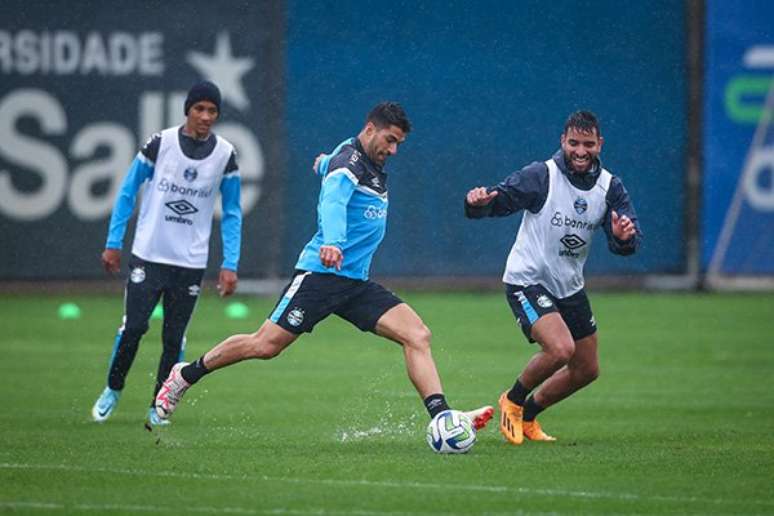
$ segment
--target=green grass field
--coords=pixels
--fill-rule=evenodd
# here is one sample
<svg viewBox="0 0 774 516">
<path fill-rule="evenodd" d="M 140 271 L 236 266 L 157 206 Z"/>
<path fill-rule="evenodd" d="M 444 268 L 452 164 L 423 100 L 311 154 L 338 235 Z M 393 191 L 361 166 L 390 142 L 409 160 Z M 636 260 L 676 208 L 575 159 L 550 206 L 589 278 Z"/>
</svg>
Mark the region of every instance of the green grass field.
<svg viewBox="0 0 774 516">
<path fill-rule="evenodd" d="M 242 363 L 211 375 L 191 390 L 158 443 L 143 427 L 160 349 L 160 322 L 155 320 L 144 340 L 117 411 L 105 425 L 90 422 L 90 408 L 104 385 L 107 363 L 122 310 L 120 297 L 0 296 L 0 389 L 4 406 L 0 416 L 0 512 L 105 514 L 174 513 L 383 515 L 388 514 L 531 514 L 774 513 L 774 295 L 591 294 L 600 332 L 601 376 L 596 383 L 540 416 L 544 428 L 560 440 L 556 443 L 527 443 L 517 448 L 505 444 L 494 423 L 480 433 L 475 448 L 466 456 L 436 456 L 425 443 L 426 412 L 407 379 L 398 347 L 331 317 L 274 361 Z M 434 332 L 434 352 L 450 403 L 460 409 L 494 403 L 534 351 L 521 336 L 501 294 L 405 294 Z M 222 299 L 203 297 L 188 332 L 188 358 L 195 358 L 228 334 L 253 331 L 269 311 L 274 299 L 240 298 L 251 309 L 248 320 L 226 319 Z M 83 311 L 79 320 L 58 320 L 57 309 L 64 301 L 75 301 Z"/>
</svg>

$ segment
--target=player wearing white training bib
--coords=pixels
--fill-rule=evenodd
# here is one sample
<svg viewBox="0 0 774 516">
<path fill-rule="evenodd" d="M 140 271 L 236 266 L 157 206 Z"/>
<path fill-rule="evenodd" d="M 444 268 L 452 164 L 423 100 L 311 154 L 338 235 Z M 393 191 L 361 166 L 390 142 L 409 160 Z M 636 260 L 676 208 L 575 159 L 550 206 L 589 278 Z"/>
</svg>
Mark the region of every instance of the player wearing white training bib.
<svg viewBox="0 0 774 516">
<path fill-rule="evenodd" d="M 238 170 L 228 165 L 234 154 L 233 146 L 220 136 L 214 135 L 214 147 L 204 159 L 195 159 L 186 155 L 181 147 L 180 128 L 172 127 L 163 131 L 148 144 L 152 145 L 158 139 L 158 150 L 153 174 L 145 185 L 132 250 L 133 254 L 148 261 L 197 269 L 206 269 L 215 201 L 222 182 L 237 179 Z M 228 255 L 226 265 L 235 267 L 234 258 Z M 111 224 L 111 240 L 114 229 Z M 234 250 L 226 249 L 227 254 Z"/>
<path fill-rule="evenodd" d="M 635 252 L 641 239 L 637 216 L 621 180 L 602 167 L 599 157 L 603 142 L 598 121 L 592 112 L 580 111 L 569 116 L 560 139 L 561 149 L 550 160 L 533 163 L 512 174 L 496 186 L 475 188 L 467 193 L 465 208 L 467 217 L 505 216 L 524 210 L 524 215 L 503 276 L 508 303 L 529 342 L 537 342 L 542 348 L 530 360 L 511 389 L 500 396 L 500 431 L 511 444 L 521 444 L 523 440 L 550 441 L 556 440 L 543 431 L 535 418 L 540 412 L 595 380 L 599 371 L 597 328 L 584 287 L 583 268 L 590 249 L 593 234 L 600 226 L 606 234 L 609 249 L 616 254 L 627 255 Z"/>
<path fill-rule="evenodd" d="M 206 81 L 194 85 L 189 92 L 184 105 L 186 121 L 182 127 L 171 127 L 153 136 L 143 147 L 133 161 L 119 191 L 111 218 L 107 241 L 101 260 L 107 272 L 116 273 L 120 271 L 121 254 L 127 223 L 132 215 L 138 194 L 142 196 L 129 265 L 130 271 L 125 292 L 125 314 L 115 339 L 109 366 L 107 385 L 92 409 L 92 418 L 99 423 L 108 419 L 116 406 L 142 337 L 148 329 L 148 321 L 159 300 L 163 298 L 164 320 L 162 335 L 163 347 L 153 394 L 154 398 L 174 363 L 182 359 L 185 343 L 185 331 L 198 298 L 207 261 L 216 194 L 221 195 L 223 213 L 221 224 L 223 255 L 218 287 L 223 297 L 232 294 L 236 287 L 241 235 L 240 180 L 234 148 L 229 142 L 211 132 L 211 126 L 219 117 L 221 96 L 217 86 Z M 152 409 L 148 413 L 147 425 L 164 424 Z"/>
<path fill-rule="evenodd" d="M 606 197 L 613 176 L 602 168 L 593 189 L 587 191 L 575 187 L 561 171 L 554 159 L 546 160 L 548 188 L 546 199 L 539 213 L 525 212 L 516 239 L 508 258 L 503 280 L 505 284 L 520 285 L 541 284 L 557 298 L 567 298 L 584 287 L 583 268 L 590 249 L 593 232 L 602 225 L 607 208 Z"/>
</svg>

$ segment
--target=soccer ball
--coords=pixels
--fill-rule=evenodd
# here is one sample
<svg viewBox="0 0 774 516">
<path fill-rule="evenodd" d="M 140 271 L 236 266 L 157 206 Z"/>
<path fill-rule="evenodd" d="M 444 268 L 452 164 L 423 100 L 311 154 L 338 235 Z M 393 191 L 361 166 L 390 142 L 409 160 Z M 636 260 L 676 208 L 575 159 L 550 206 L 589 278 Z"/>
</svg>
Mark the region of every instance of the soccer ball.
<svg viewBox="0 0 774 516">
<path fill-rule="evenodd" d="M 427 441 L 429 445 L 436 453 L 447 454 L 467 453 L 473 446 L 476 441 L 476 432 L 471 420 L 468 416 L 461 412 L 456 410 L 446 410 L 438 414 L 432 419 L 427 428 L 426 435 Z"/>
</svg>

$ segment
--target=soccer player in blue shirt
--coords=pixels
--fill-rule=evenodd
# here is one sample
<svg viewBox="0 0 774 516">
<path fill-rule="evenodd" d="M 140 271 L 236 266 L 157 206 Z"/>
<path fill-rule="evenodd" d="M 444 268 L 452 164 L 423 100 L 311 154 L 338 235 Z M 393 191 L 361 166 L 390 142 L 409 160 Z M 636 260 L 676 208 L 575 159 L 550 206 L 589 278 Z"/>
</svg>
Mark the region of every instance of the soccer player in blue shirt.
<svg viewBox="0 0 774 516">
<path fill-rule="evenodd" d="M 164 420 L 170 417 L 187 389 L 208 373 L 247 359 L 272 359 L 293 343 L 302 333 L 310 332 L 317 323 L 334 313 L 362 330 L 371 332 L 396 342 L 402 346 L 409 377 L 422 399 L 431 418 L 448 408 L 431 350 L 431 332 L 413 309 L 394 294 L 369 278 L 371 260 L 385 233 L 388 208 L 387 177 L 384 166 L 388 158 L 395 154 L 411 129 L 409 120 L 401 106 L 393 102 L 383 102 L 373 108 L 358 136 L 344 141 L 329 155 L 318 158 L 315 169 L 323 177 L 318 206 L 318 230 L 300 253 L 294 276 L 285 289 L 270 316 L 255 333 L 230 336 L 193 363 L 176 363 L 156 398 L 157 415 Z M 476 428 L 482 428 L 493 414 L 493 407 L 486 406 L 468 413 Z"/>
</svg>

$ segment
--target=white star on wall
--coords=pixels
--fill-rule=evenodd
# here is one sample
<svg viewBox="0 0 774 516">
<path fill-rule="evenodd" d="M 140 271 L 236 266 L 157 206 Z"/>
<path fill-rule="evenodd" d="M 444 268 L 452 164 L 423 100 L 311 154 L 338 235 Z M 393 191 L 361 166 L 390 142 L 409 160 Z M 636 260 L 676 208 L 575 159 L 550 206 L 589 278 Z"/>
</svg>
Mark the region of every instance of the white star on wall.
<svg viewBox="0 0 774 516">
<path fill-rule="evenodd" d="M 245 110 L 250 105 L 250 101 L 246 94 L 241 81 L 243 75 L 253 68 L 255 61 L 251 58 L 237 58 L 233 57 L 229 32 L 220 32 L 217 37 L 213 56 L 193 51 L 187 53 L 186 60 L 207 79 L 217 84 L 221 91 L 223 99 L 241 111 Z"/>
</svg>

